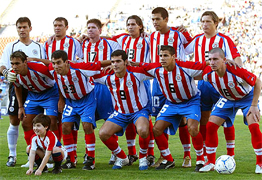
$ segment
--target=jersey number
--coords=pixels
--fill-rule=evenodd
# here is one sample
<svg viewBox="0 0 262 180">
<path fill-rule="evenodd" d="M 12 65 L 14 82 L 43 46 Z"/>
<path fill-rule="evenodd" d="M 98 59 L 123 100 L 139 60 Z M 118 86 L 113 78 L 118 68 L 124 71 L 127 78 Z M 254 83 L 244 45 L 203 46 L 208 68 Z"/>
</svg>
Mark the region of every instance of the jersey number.
<svg viewBox="0 0 262 180">
<path fill-rule="evenodd" d="M 76 91 L 74 85 L 70 85 L 66 86 L 68 85 L 63 85 L 64 91 L 66 93 L 76 93 Z"/>
<path fill-rule="evenodd" d="M 97 54 L 97 52 L 88 52 L 88 62 L 94 62 Z"/>
<path fill-rule="evenodd" d="M 175 92 L 174 84 L 170 83 L 169 85 L 169 89 L 171 93 L 175 93 L 176 91 Z"/>
<path fill-rule="evenodd" d="M 126 100 L 126 95 L 124 90 L 119 90 L 121 100 Z"/>
<path fill-rule="evenodd" d="M 129 59 L 134 59 L 135 54 L 135 50 L 133 49 L 127 49 L 128 60 Z"/>
<path fill-rule="evenodd" d="M 222 89 L 224 93 L 225 96 L 231 96 L 229 90 L 227 89 Z"/>
</svg>

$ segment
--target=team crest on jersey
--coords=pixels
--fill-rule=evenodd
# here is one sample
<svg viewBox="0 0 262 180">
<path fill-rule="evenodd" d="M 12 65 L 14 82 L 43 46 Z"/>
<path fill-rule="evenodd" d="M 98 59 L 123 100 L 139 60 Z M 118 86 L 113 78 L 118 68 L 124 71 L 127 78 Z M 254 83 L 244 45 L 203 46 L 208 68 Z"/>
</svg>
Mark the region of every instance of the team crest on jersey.
<svg viewBox="0 0 262 180">
<path fill-rule="evenodd" d="M 33 48 L 32 53 L 37 56 L 38 54 L 38 52 L 35 48 L 34 50 Z"/>
<path fill-rule="evenodd" d="M 176 75 L 176 80 L 177 82 L 181 82 L 182 78 L 180 75 Z"/>
<path fill-rule="evenodd" d="M 99 50 L 103 50 L 104 48 L 103 44 L 100 44 L 98 47 Z"/>
<path fill-rule="evenodd" d="M 63 47 L 64 45 L 64 48 L 68 48 L 69 47 L 69 43 L 64 43 Z"/>
<path fill-rule="evenodd" d="M 229 80 L 228 85 L 230 88 L 234 88 L 235 86 L 234 82 L 230 81 Z"/>
<path fill-rule="evenodd" d="M 171 38 L 168 38 L 168 43 L 173 43 L 174 42 L 174 38 L 173 37 L 169 37 Z"/>
<path fill-rule="evenodd" d="M 143 45 L 142 43 L 137 43 L 136 47 L 138 48 L 136 49 L 142 49 Z"/>
<path fill-rule="evenodd" d="M 32 81 L 37 81 L 37 78 L 34 76 L 31 77 Z"/>
<path fill-rule="evenodd" d="M 78 78 L 75 76 L 73 77 L 72 78 L 73 83 L 74 82 L 78 82 Z"/>
<path fill-rule="evenodd" d="M 132 81 L 128 80 L 126 83 L 126 86 L 129 88 L 131 88 L 133 85 Z"/>
<path fill-rule="evenodd" d="M 213 43 L 212 48 L 216 48 L 219 47 L 218 43 Z"/>
</svg>

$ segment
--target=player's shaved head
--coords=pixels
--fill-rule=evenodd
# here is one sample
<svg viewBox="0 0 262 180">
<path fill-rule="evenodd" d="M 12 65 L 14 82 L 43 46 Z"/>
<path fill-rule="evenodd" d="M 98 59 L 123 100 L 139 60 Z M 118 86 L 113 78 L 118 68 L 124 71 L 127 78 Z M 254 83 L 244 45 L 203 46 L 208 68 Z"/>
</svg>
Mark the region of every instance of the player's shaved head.
<svg viewBox="0 0 262 180">
<path fill-rule="evenodd" d="M 217 47 L 212 49 L 209 51 L 209 54 L 219 53 L 219 55 L 221 58 L 225 58 L 225 53 L 224 52 L 221 48 Z"/>
</svg>

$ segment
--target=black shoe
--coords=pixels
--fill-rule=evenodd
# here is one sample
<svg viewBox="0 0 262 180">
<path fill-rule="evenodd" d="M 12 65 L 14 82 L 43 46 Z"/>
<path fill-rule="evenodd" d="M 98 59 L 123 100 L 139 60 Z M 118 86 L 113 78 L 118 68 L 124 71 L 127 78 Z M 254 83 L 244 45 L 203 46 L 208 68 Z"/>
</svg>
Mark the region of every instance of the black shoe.
<svg viewBox="0 0 262 180">
<path fill-rule="evenodd" d="M 76 167 L 75 163 L 74 163 L 70 161 L 70 157 L 68 156 L 66 161 L 61 167 L 64 169 L 69 169 L 76 168 Z"/>
<path fill-rule="evenodd" d="M 10 156 L 9 155 L 8 160 L 6 164 L 6 166 L 10 167 L 14 167 L 16 164 L 16 158 L 14 156 Z"/>
<path fill-rule="evenodd" d="M 151 166 L 155 164 L 155 156 L 151 155 L 148 155 L 147 158 L 148 162 L 148 166 Z"/>
<path fill-rule="evenodd" d="M 195 171 L 198 172 L 199 172 L 199 170 L 205 165 L 203 164 L 197 164 L 195 168 Z"/>
<path fill-rule="evenodd" d="M 138 156 L 136 155 L 128 155 L 129 162 L 128 166 L 132 165 L 137 159 L 138 161 Z"/>
<path fill-rule="evenodd" d="M 85 154 L 83 158 L 84 158 L 83 164 L 86 164 L 87 160 L 87 154 Z"/>
<path fill-rule="evenodd" d="M 95 160 L 95 158 L 88 156 L 87 155 L 86 160 L 87 158 L 85 166 L 81 169 L 85 170 L 91 170 L 95 169 L 94 158 Z"/>
<path fill-rule="evenodd" d="M 59 167 L 55 167 L 52 171 L 53 174 L 58 174 L 62 172 L 62 167 L 60 165 Z"/>
<path fill-rule="evenodd" d="M 155 168 L 156 170 L 165 169 L 173 168 L 175 165 L 174 161 L 170 161 L 164 160 L 159 166 Z"/>
<path fill-rule="evenodd" d="M 48 169 L 47 166 L 45 166 L 42 172 L 43 173 L 48 173 Z M 33 169 L 33 173 L 35 173 L 39 167 L 37 167 L 34 171 Z"/>
</svg>

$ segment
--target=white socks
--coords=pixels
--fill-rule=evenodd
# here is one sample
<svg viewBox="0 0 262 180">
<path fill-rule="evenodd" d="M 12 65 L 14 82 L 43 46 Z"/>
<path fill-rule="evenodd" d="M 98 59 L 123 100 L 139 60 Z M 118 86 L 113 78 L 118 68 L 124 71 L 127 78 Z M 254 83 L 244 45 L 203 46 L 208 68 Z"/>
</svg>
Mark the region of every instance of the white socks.
<svg viewBox="0 0 262 180">
<path fill-rule="evenodd" d="M 7 132 L 8 147 L 9 149 L 9 156 L 13 156 L 16 157 L 16 149 L 17 143 L 19 132 L 19 125 L 17 126 L 13 126 L 15 125 L 10 124 L 9 128 Z"/>
</svg>

